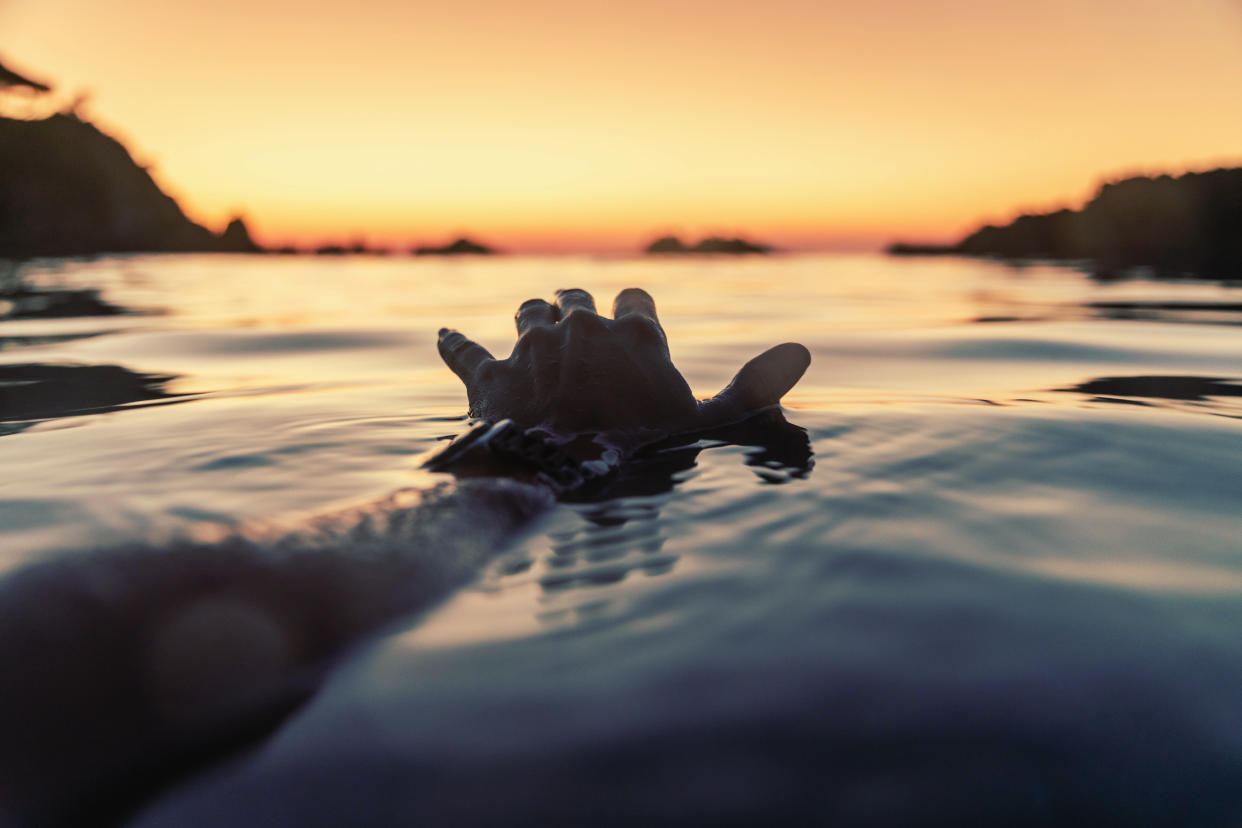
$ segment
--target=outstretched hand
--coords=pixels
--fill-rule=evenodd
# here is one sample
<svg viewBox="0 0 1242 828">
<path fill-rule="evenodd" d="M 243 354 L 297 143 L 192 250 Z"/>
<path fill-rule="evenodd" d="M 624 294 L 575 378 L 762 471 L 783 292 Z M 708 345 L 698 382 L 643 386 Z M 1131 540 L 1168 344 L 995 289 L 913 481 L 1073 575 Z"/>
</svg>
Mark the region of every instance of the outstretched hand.
<svg viewBox="0 0 1242 828">
<path fill-rule="evenodd" d="M 509 358 L 497 360 L 487 350 L 454 330 L 440 329 L 438 345 L 442 358 L 466 386 L 471 416 L 491 421 L 510 419 L 523 428 L 542 428 L 557 434 L 602 433 L 625 442 L 658 436 L 709 429 L 740 421 L 763 408 L 774 406 L 801 377 L 810 363 L 810 353 L 801 344 L 787 343 L 773 347 L 745 364 L 726 388 L 708 400 L 696 401 L 686 381 L 672 364 L 665 334 L 658 320 L 653 299 L 642 289 L 628 288 L 617 295 L 611 319 L 598 315 L 591 294 L 579 289 L 557 291 L 555 305 L 537 298 L 523 302 L 516 314 L 518 341 Z"/>
</svg>

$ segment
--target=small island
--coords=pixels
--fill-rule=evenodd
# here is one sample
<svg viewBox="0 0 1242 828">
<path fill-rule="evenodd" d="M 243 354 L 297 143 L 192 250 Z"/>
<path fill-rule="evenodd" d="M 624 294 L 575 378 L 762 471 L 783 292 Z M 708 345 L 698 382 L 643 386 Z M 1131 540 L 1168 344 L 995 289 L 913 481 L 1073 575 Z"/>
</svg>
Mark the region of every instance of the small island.
<svg viewBox="0 0 1242 828">
<path fill-rule="evenodd" d="M 766 254 L 772 252 L 774 248 L 765 244 L 757 244 L 741 238 L 707 237 L 692 246 L 687 246 L 677 236 L 666 236 L 655 240 L 646 247 L 644 252 L 650 255 L 710 255 L 714 254 L 735 255 Z"/>
<path fill-rule="evenodd" d="M 1007 260 L 1041 259 L 1063 261 L 1090 261 L 1097 277 L 1115 276 L 1131 268 L 1148 267 L 1164 278 L 1193 276 L 1229 280 L 1242 279 L 1242 168 L 1227 168 L 1176 176 L 1138 176 L 1105 183 L 1081 210 L 1061 209 L 1053 212 L 1024 214 L 1005 225 L 985 225 L 954 244 L 938 245 L 897 242 L 887 249 L 891 255 L 954 255 L 992 257 Z"/>
<path fill-rule="evenodd" d="M 418 256 L 451 256 L 474 255 L 495 255 L 497 250 L 464 237 L 442 246 L 420 246 L 413 249 L 412 254 Z"/>
<path fill-rule="evenodd" d="M 356 241 L 348 245 L 336 244 L 326 244 L 315 248 L 312 252 L 317 255 L 326 256 L 361 255 L 378 256 L 388 256 L 390 252 L 387 248 L 370 246 L 362 241 Z"/>
</svg>

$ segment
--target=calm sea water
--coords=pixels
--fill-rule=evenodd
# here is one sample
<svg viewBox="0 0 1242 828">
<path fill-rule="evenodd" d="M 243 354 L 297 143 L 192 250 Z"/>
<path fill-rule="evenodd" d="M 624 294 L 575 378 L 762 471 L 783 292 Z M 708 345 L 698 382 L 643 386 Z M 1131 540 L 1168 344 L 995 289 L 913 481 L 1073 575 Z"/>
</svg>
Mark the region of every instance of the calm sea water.
<svg viewBox="0 0 1242 828">
<path fill-rule="evenodd" d="M 2 759 L 38 754 L 39 777 L 129 787 L 142 825 L 785 823 L 851 825 L 1241 825 L 1242 813 L 1242 289 L 1210 283 L 1094 282 L 1072 269 L 959 260 L 810 255 L 750 259 L 147 257 L 37 263 L 23 273 L 34 284 L 101 288 L 103 299 L 142 314 L 0 322 L 4 415 L 0 428 L 0 614 L 12 644 L 0 644 L 6 688 L 27 701 L 3 703 L 6 726 L 27 722 Z M 814 355 L 810 370 L 784 402 L 790 429 L 701 442 L 640 459 L 611 494 L 588 503 L 527 503 L 494 520 L 479 502 L 440 520 L 441 542 L 376 545 L 353 529 L 315 547 L 327 565 L 309 569 L 268 539 L 332 512 L 388 524 L 444 479 L 417 469 L 420 456 L 466 428 L 464 390 L 435 354 L 436 329 L 455 326 L 501 355 L 513 345 L 512 314 L 522 300 L 574 285 L 593 291 L 601 308 L 632 284 L 654 294 L 676 363 L 699 396 L 714 394 L 750 356 L 779 341 L 802 341 Z M 215 767 L 197 755 L 183 727 L 173 751 L 156 731 L 106 733 L 99 721 L 139 721 L 159 704 L 145 658 L 164 647 L 152 624 L 269 634 L 277 605 L 279 636 L 230 663 L 258 665 L 255 682 L 295 677 L 305 703 L 239 759 Z M 288 642 L 305 640 L 312 618 L 342 656 L 308 675 Z M 231 568 L 194 545 L 238 530 L 257 541 L 244 553 L 263 561 Z M 182 581 L 207 578 L 226 598 L 184 622 Z M 213 658 L 221 632 L 167 644 L 193 665 Z M 171 777 L 152 772 L 170 749 L 195 774 L 148 800 Z M 100 769 L 118 741 L 131 746 L 119 783 Z M 81 759 L 84 728 L 102 752 Z"/>
</svg>

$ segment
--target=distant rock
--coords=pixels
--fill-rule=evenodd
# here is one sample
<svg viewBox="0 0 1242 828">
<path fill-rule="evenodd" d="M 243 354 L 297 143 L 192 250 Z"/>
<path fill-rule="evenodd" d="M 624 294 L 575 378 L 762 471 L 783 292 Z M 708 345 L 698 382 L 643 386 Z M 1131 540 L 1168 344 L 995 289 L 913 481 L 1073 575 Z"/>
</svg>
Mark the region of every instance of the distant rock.
<svg viewBox="0 0 1242 828">
<path fill-rule="evenodd" d="M 1242 280 L 1242 167 L 1187 174 L 1180 176 L 1133 177 L 1104 184 L 1083 209 L 1021 215 L 1005 226 L 984 225 L 954 245 L 934 250 L 938 253 L 995 257 L 1008 260 L 1038 259 L 1090 261 L 1097 277 L 1113 276 L 1138 267 L 1149 267 L 1162 277 L 1197 276 L 1230 280 Z M 935 247 L 905 244 L 890 247 L 889 252 L 903 255 Z"/>
<path fill-rule="evenodd" d="M 686 246 L 680 239 L 674 236 L 667 236 L 655 240 L 644 249 L 647 254 L 719 254 L 732 255 L 765 254 L 774 250 L 770 245 L 758 244 L 739 238 L 707 237 L 691 247 Z"/>
<path fill-rule="evenodd" d="M 349 245 L 329 244 L 318 247 L 313 252 L 318 255 L 330 256 L 353 255 L 360 255 L 383 256 L 389 255 L 390 251 L 386 248 L 371 247 L 360 240 Z M 294 248 L 282 248 L 281 252 L 294 253 L 299 252 Z"/>
<path fill-rule="evenodd" d="M 28 121 L 0 117 L 0 256 L 14 258 L 41 256 L 68 256 L 128 252 L 214 252 L 224 250 L 257 250 L 241 222 L 235 221 L 220 237 L 189 219 L 173 199 L 161 191 L 146 169 L 137 164 L 123 145 L 73 114 L 57 114 L 45 119 Z"/>
<path fill-rule="evenodd" d="M 253 241 L 244 220 L 240 217 L 236 217 L 229 222 L 226 228 L 218 237 L 219 249 L 224 252 L 249 253 L 257 253 L 264 252 L 262 248 Z"/>
<path fill-rule="evenodd" d="M 765 254 L 771 252 L 773 248 L 769 245 L 753 243 L 741 238 L 708 237 L 700 241 L 691 251 L 692 253 L 741 255 L 754 254 Z"/>
<path fill-rule="evenodd" d="M 900 256 L 923 256 L 962 255 L 955 245 L 942 245 L 923 243 L 895 242 L 887 247 L 886 251 L 889 255 Z"/>
<path fill-rule="evenodd" d="M 492 255 L 496 253 L 494 249 L 466 238 L 460 238 L 451 243 L 440 247 L 432 246 L 419 246 L 412 251 L 414 255 L 422 256 L 427 255 L 447 256 L 468 255 Z"/>
<path fill-rule="evenodd" d="M 657 239 L 648 245 L 645 251 L 648 254 L 682 254 L 690 252 L 689 248 L 677 237 L 673 236 L 665 236 Z"/>
</svg>

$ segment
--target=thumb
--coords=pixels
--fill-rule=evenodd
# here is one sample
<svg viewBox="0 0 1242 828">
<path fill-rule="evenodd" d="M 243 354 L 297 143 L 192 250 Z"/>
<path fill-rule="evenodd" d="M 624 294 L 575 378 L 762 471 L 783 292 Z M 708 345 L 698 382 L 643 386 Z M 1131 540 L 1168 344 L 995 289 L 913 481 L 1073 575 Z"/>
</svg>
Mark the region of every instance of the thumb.
<svg viewBox="0 0 1242 828">
<path fill-rule="evenodd" d="M 483 364 L 494 361 L 492 355 L 482 346 L 474 342 L 455 330 L 441 328 L 438 337 L 438 350 L 446 365 L 459 377 L 470 391 L 478 370 Z"/>
<path fill-rule="evenodd" d="M 748 362 L 741 368 L 727 387 L 714 397 L 700 403 L 699 411 L 701 427 L 712 427 L 742 420 L 756 411 L 778 404 L 780 400 L 802 377 L 811 362 L 810 352 L 803 345 L 795 343 L 785 343 L 771 348 Z"/>
</svg>

